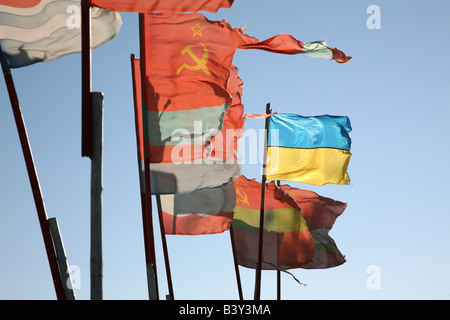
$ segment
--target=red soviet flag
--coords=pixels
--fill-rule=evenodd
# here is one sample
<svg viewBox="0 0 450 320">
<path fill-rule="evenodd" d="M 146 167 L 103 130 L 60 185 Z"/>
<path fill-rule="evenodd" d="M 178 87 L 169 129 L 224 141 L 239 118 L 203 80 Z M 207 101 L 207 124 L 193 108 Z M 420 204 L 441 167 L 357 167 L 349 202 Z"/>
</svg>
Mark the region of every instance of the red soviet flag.
<svg viewBox="0 0 450 320">
<path fill-rule="evenodd" d="M 141 57 L 145 65 L 144 95 L 147 96 L 144 102 L 149 112 L 150 144 L 154 150 L 151 156 L 151 163 L 172 163 L 174 153 L 178 161 L 192 161 L 203 158 L 207 153 L 205 149 L 210 139 L 219 131 L 230 129 L 224 121 L 232 112 L 240 122 L 244 110 L 239 110 L 240 80 L 232 61 L 236 49 L 256 49 L 285 54 L 299 54 L 345 62 L 351 59 L 343 53 L 336 59 L 335 50 L 328 47 L 321 41 L 311 42 L 302 42 L 284 33 L 263 41 L 245 34 L 243 28 L 233 28 L 225 21 L 211 21 L 200 14 L 151 13 L 144 16 L 145 57 Z M 173 134 L 178 127 L 186 130 L 178 130 L 176 138 L 180 140 L 189 137 L 196 141 L 183 141 L 184 146 L 197 145 L 195 148 L 180 148 Z M 212 156 L 222 159 L 230 157 L 216 149 Z M 233 129 L 238 129 L 242 124 L 234 124 Z M 200 126 L 195 127 L 195 122 L 200 123 Z M 216 141 L 216 145 L 223 143 Z M 230 137 L 230 142 L 235 139 Z"/>
</svg>

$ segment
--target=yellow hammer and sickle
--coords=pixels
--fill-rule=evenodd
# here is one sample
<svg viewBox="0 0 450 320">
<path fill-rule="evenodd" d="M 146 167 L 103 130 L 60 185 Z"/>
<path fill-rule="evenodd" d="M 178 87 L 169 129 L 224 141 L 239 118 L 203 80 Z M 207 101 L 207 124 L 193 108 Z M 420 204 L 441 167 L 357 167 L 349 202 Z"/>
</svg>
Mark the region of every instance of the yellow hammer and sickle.
<svg viewBox="0 0 450 320">
<path fill-rule="evenodd" d="M 206 66 L 207 61 L 208 63 L 209 56 L 209 52 L 205 45 L 201 42 L 199 41 L 203 48 L 203 55 L 201 59 L 200 59 L 193 53 L 191 49 L 195 46 L 191 45 L 188 45 L 181 50 L 181 54 L 184 55 L 187 53 L 197 64 L 193 66 L 183 63 L 178 69 L 176 73 L 177 75 L 185 68 L 189 70 L 194 71 L 203 70 L 203 71 L 206 75 L 210 75 L 211 73 Z"/>
<path fill-rule="evenodd" d="M 250 205 L 248 201 L 248 197 L 246 193 L 240 189 L 238 188 L 236 188 L 236 196 L 237 194 L 236 201 L 237 203 L 241 202 L 243 204 L 247 204 L 249 207 Z M 239 199 L 238 197 L 239 195 Z"/>
</svg>

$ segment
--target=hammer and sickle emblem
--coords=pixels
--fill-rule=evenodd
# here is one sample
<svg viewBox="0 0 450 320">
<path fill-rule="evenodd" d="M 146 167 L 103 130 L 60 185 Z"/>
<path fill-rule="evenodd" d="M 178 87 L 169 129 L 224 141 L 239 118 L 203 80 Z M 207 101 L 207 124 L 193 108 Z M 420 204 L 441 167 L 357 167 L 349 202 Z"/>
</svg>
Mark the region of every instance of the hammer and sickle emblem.
<svg viewBox="0 0 450 320">
<path fill-rule="evenodd" d="M 249 207 L 250 205 L 248 201 L 248 197 L 246 193 L 241 189 L 240 188 L 236 188 L 236 201 L 237 203 L 241 202 L 243 204 L 247 204 Z"/>
<path fill-rule="evenodd" d="M 178 69 L 176 73 L 176 75 L 180 75 L 178 74 L 185 68 L 189 70 L 194 71 L 202 70 L 206 75 L 210 75 L 211 73 L 207 67 L 206 66 L 207 61 L 208 63 L 209 56 L 209 52 L 205 45 L 201 42 L 199 41 L 203 48 L 203 55 L 201 59 L 200 59 L 193 53 L 191 49 L 195 46 L 191 45 L 188 45 L 181 50 L 181 54 L 184 55 L 187 53 L 197 64 L 192 66 L 185 63 L 182 64 Z"/>
</svg>

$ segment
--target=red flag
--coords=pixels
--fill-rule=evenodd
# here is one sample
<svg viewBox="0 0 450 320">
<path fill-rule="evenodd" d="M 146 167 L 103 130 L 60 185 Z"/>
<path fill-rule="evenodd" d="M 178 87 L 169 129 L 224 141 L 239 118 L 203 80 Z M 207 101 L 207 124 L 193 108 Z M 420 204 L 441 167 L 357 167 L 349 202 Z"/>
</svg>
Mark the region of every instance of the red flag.
<svg viewBox="0 0 450 320">
<path fill-rule="evenodd" d="M 227 164 L 218 162 L 213 164 L 203 163 L 199 164 L 193 163 L 182 163 L 180 164 L 167 162 L 165 163 L 154 163 L 150 164 L 151 178 L 151 190 L 152 194 L 170 194 L 191 192 L 198 189 L 218 187 L 230 183 L 233 176 L 237 176 L 240 172 L 240 165 L 236 163 Z M 132 65 L 132 73 L 134 93 L 136 129 L 136 134 L 141 187 L 142 194 L 145 194 L 144 172 L 145 168 L 145 150 L 150 148 L 150 155 L 159 149 L 149 146 L 148 136 L 150 132 L 145 120 L 149 118 L 145 109 L 143 109 L 142 100 L 140 64 L 140 60 L 134 59 Z M 158 128 L 161 124 L 156 123 Z"/>
<path fill-rule="evenodd" d="M 188 193 L 169 195 L 161 195 L 162 214 L 165 234 L 190 235 L 213 234 L 222 232 L 229 230 L 236 201 L 236 194 L 233 184 L 233 180 L 229 183 L 222 186 L 211 188 L 205 188 Z"/>
<path fill-rule="evenodd" d="M 262 269 L 274 269 L 278 267 L 284 269 L 296 268 L 310 261 L 314 253 L 314 243 L 300 209 L 290 196 L 276 186 L 274 182 L 265 184 L 265 202 L 264 225 L 263 242 Z M 258 254 L 259 228 L 261 196 L 261 183 L 241 176 L 234 179 L 236 194 L 236 205 L 232 222 L 233 234 L 237 263 L 248 268 L 255 268 Z"/>
<path fill-rule="evenodd" d="M 297 203 L 301 209 L 309 230 L 315 243 L 315 250 L 313 258 L 309 263 L 301 266 L 301 268 L 310 269 L 318 269 L 334 267 L 341 265 L 346 261 L 344 257 L 338 249 L 333 239 L 328 234 L 338 217 L 343 213 L 348 204 L 321 196 L 312 191 L 304 190 L 293 188 L 288 185 L 281 185 L 281 189 L 292 197 Z"/>
<path fill-rule="evenodd" d="M 154 171 L 158 171 L 158 176 L 151 182 L 168 187 L 160 194 L 188 192 L 205 187 L 215 187 L 229 182 L 228 179 L 239 174 L 240 164 L 224 160 L 234 159 L 234 152 L 237 148 L 237 141 L 243 125 L 243 109 L 240 99 L 242 82 L 237 75 L 237 68 L 232 67 L 232 60 L 236 49 L 260 49 L 288 54 L 293 54 L 292 44 L 275 41 L 261 42 L 257 38 L 246 35 L 241 28 L 233 28 L 225 21 L 210 21 L 200 14 L 149 13 L 144 15 L 143 28 L 145 42 L 142 60 L 145 66 L 143 89 L 145 98 L 143 104 L 147 111 L 145 135 L 150 147 L 150 162 Z M 312 45 L 297 41 L 294 46 L 298 53 L 311 54 L 320 53 L 319 57 L 332 59 L 331 51 L 322 45 Z M 179 185 L 180 180 L 188 183 L 183 186 Z M 323 49 L 330 54 L 324 55 Z M 182 167 L 177 164 L 187 164 Z M 202 162 L 207 166 L 201 167 Z M 201 175 L 198 179 L 192 178 Z"/>
<path fill-rule="evenodd" d="M 201 10 L 203 11 L 216 12 L 221 8 L 230 8 L 235 0 L 91 0 L 91 5 L 115 11 L 136 12 L 149 12 L 153 11 L 166 12 L 196 12 Z"/>
<path fill-rule="evenodd" d="M 319 42 L 305 43 L 283 34 L 261 42 L 257 38 L 246 35 L 241 28 L 233 28 L 225 21 L 210 21 L 200 14 L 181 14 L 154 13 L 145 15 L 145 59 L 147 80 L 145 84 L 147 97 L 147 107 L 149 112 L 150 144 L 153 150 L 151 157 L 151 163 L 174 163 L 174 156 L 181 162 L 202 159 L 210 155 L 206 147 L 214 136 L 223 129 L 223 120 L 229 115 L 233 102 L 232 95 L 238 91 L 230 87 L 231 81 L 239 80 L 232 67 L 232 60 L 236 49 L 257 49 L 286 54 L 293 54 L 297 53 L 331 59 L 333 55 L 331 49 Z M 172 134 L 179 127 L 187 130 L 179 130 L 175 140 Z M 196 121 L 201 124 L 198 128 L 193 126 Z M 241 107 L 237 103 L 234 112 Z M 237 116 L 237 122 L 243 117 Z M 191 138 L 191 143 L 184 139 Z M 179 140 L 183 140 L 181 146 Z"/>
<path fill-rule="evenodd" d="M 238 147 L 238 139 L 243 136 L 245 120 L 244 113 L 244 107 L 241 100 L 243 85 L 243 81 L 238 75 L 238 68 L 232 64 L 231 69 L 230 77 L 228 82 L 227 89 L 231 93 L 232 100 L 230 108 L 226 111 L 226 115 L 222 126 L 222 130 L 217 135 L 212 138 L 209 153 L 210 157 L 214 159 L 219 159 L 225 161 L 234 159 L 237 157 Z"/>
</svg>

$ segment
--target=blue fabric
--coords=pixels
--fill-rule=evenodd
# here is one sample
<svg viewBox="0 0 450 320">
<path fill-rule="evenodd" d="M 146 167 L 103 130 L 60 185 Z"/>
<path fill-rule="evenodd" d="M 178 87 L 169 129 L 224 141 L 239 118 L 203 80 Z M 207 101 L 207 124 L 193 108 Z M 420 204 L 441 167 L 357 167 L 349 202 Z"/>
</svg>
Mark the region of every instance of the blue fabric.
<svg viewBox="0 0 450 320">
<path fill-rule="evenodd" d="M 304 148 L 332 148 L 350 150 L 351 144 L 351 139 L 349 133 L 352 130 L 349 118 L 345 116 L 336 116 L 324 115 L 320 116 L 306 117 L 294 114 L 282 114 L 278 113 L 271 116 L 269 120 L 269 124 L 268 147 L 275 147 Z"/>
</svg>

